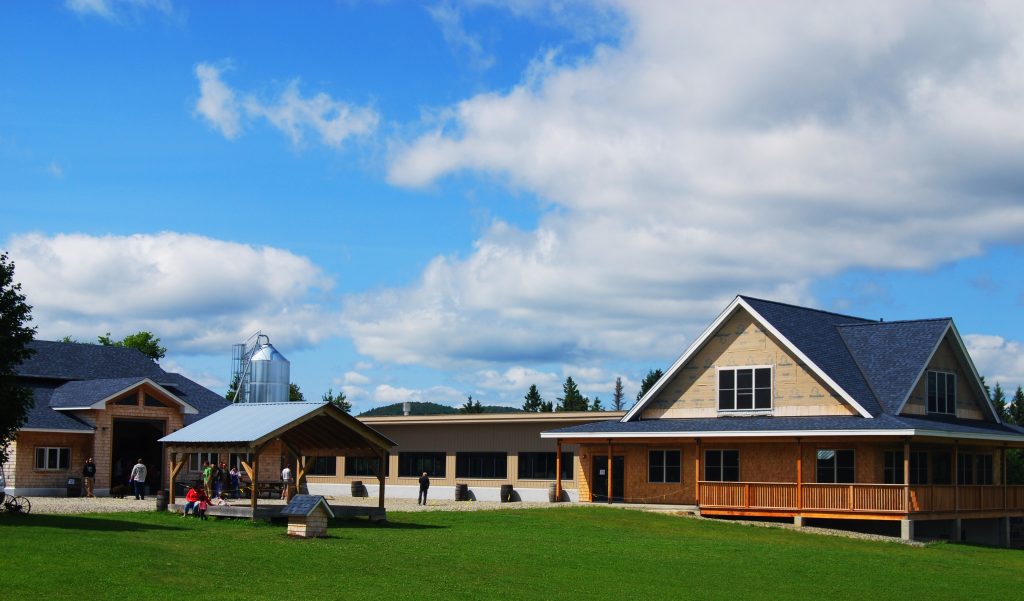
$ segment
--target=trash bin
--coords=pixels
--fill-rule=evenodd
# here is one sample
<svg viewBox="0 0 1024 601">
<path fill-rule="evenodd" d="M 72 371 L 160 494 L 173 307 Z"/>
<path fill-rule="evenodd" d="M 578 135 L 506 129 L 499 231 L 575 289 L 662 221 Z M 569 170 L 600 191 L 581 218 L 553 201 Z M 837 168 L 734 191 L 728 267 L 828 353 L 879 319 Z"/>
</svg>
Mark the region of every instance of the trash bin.
<svg viewBox="0 0 1024 601">
<path fill-rule="evenodd" d="M 67 497 L 80 497 L 82 494 L 82 480 L 79 478 L 69 478 L 67 481 Z"/>
</svg>

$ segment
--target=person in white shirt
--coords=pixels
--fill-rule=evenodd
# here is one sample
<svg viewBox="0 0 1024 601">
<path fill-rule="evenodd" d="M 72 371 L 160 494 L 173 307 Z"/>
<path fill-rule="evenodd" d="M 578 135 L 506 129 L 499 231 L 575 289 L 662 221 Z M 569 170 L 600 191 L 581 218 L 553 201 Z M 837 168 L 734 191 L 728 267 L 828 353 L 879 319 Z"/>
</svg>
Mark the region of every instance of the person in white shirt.
<svg viewBox="0 0 1024 601">
<path fill-rule="evenodd" d="M 130 475 L 130 479 L 133 485 L 136 500 L 145 500 L 145 482 L 147 475 L 147 468 L 140 457 L 134 466 Z"/>
<path fill-rule="evenodd" d="M 281 499 L 288 499 L 288 492 L 291 482 L 291 472 L 290 467 L 286 464 L 281 472 L 281 477 L 283 485 L 281 495 Z"/>
</svg>

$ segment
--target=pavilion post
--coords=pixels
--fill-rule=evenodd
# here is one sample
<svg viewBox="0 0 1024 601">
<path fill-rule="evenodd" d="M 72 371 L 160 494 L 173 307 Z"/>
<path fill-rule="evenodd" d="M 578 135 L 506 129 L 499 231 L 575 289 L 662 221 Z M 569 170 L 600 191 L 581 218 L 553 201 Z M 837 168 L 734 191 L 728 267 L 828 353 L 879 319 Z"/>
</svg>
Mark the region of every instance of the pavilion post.
<svg viewBox="0 0 1024 601">
<path fill-rule="evenodd" d="M 556 439 L 556 480 L 555 501 L 560 503 L 562 495 L 562 483 L 561 479 L 562 463 L 562 446 L 561 439 Z"/>
<path fill-rule="evenodd" d="M 958 441 L 955 441 L 953 452 L 952 468 L 954 491 L 954 511 L 959 512 L 959 446 Z"/>
<path fill-rule="evenodd" d="M 251 480 L 250 502 L 253 515 L 251 519 L 255 520 L 256 516 L 258 493 L 259 461 L 260 463 L 259 453 L 263 448 L 253 448 L 252 453 L 253 459 L 252 472 L 250 476 Z"/>
<path fill-rule="evenodd" d="M 189 454 L 185 453 L 172 452 L 171 455 L 172 463 L 170 475 L 169 492 L 169 503 L 174 505 L 176 496 L 175 492 L 176 486 L 176 479 L 188 459 Z M 183 458 L 179 462 L 179 456 Z"/>
<path fill-rule="evenodd" d="M 694 479 L 695 485 L 695 502 L 699 507 L 700 503 L 700 493 L 701 469 L 701 441 L 698 437 L 695 441 L 696 448 L 695 449 L 695 475 Z"/>
<path fill-rule="evenodd" d="M 378 458 L 379 456 L 377 475 L 379 486 L 379 499 L 378 506 L 380 509 L 384 509 L 386 470 L 387 452 L 383 449 L 379 451 Z"/>
</svg>

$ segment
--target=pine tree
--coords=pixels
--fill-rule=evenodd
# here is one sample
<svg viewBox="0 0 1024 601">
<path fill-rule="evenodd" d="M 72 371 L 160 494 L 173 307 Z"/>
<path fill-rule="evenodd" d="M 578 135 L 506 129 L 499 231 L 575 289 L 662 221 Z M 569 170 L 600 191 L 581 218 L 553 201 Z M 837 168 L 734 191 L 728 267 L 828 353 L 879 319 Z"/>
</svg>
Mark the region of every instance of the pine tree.
<svg viewBox="0 0 1024 601">
<path fill-rule="evenodd" d="M 615 386 L 613 394 L 612 409 L 616 411 L 620 411 L 624 409 L 624 392 L 621 377 L 616 377 Z"/>
<path fill-rule="evenodd" d="M 351 411 L 352 407 L 351 403 L 347 401 L 346 395 L 343 391 L 339 391 L 336 395 L 333 393 L 333 389 L 329 389 L 329 391 L 322 396 L 322 401 L 331 403 L 347 413 Z"/>
<path fill-rule="evenodd" d="M 529 412 L 540 412 L 543 402 L 543 400 L 535 384 L 531 384 L 528 392 L 524 398 L 525 401 L 522 407 L 523 410 Z"/>
<path fill-rule="evenodd" d="M 589 407 L 589 411 L 604 411 L 601 401 L 599 397 L 595 396 L 595 397 Z"/>
<path fill-rule="evenodd" d="M 465 404 L 460 408 L 460 413 L 471 414 L 483 413 L 483 409 L 482 405 L 479 400 L 474 401 L 471 395 L 469 395 Z"/>
<path fill-rule="evenodd" d="M 663 373 L 661 369 L 651 369 L 647 374 L 642 381 L 640 390 L 637 394 L 636 399 L 638 401 L 650 390 L 658 380 L 662 377 Z"/>
<path fill-rule="evenodd" d="M 541 403 L 540 412 L 553 412 L 554 410 L 553 403 L 550 401 L 542 401 Z"/>
<path fill-rule="evenodd" d="M 1009 409 L 1010 422 L 1020 425 L 1024 425 L 1024 389 L 1020 386 L 1018 386 Z"/>
<path fill-rule="evenodd" d="M 996 409 L 997 413 L 1002 420 L 1006 421 L 1009 417 L 1009 413 L 1007 407 L 1005 394 L 999 382 L 997 381 L 992 392 L 991 400 Z"/>
<path fill-rule="evenodd" d="M 579 391 L 576 384 L 571 377 L 568 377 L 563 385 L 563 397 L 558 398 L 559 403 L 557 409 L 559 411 L 588 411 L 588 402 Z"/>
</svg>

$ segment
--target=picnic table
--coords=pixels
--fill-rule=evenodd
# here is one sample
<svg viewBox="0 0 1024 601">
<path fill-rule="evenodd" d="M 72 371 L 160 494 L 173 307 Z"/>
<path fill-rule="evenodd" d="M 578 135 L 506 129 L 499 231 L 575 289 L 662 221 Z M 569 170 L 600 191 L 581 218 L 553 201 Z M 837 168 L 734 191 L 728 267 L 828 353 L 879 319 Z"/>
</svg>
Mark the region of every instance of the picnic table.
<svg viewBox="0 0 1024 601">
<path fill-rule="evenodd" d="M 260 497 L 266 494 L 270 494 L 272 496 L 280 497 L 281 494 L 284 488 L 284 481 L 261 481 L 257 483 L 257 496 Z"/>
</svg>

